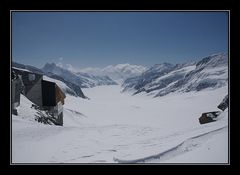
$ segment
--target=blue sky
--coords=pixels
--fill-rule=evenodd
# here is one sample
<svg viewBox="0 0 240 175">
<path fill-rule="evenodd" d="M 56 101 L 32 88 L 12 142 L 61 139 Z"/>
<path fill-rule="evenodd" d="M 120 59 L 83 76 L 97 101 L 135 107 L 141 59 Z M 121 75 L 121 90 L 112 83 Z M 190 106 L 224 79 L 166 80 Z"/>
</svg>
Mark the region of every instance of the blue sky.
<svg viewBox="0 0 240 175">
<path fill-rule="evenodd" d="M 159 63 L 167 62 L 172 63 L 182 63 L 188 61 L 193 61 L 202 57 L 221 52 L 227 52 L 228 44 L 228 12 L 12 12 L 12 60 L 21 63 L 35 66 L 41 68 L 45 63 L 50 62 L 69 64 L 76 68 L 91 67 L 103 67 L 111 64 L 126 63 L 150 66 Z"/>
</svg>

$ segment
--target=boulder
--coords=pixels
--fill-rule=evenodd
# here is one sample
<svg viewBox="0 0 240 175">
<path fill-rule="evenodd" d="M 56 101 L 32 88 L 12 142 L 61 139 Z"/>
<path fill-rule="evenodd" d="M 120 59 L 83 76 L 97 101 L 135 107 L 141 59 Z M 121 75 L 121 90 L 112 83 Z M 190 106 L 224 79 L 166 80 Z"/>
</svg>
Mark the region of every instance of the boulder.
<svg viewBox="0 0 240 175">
<path fill-rule="evenodd" d="M 221 112 L 219 111 L 212 111 L 214 112 L 210 112 L 202 113 L 201 117 L 199 119 L 199 123 L 202 124 L 203 124 L 216 121 L 218 116 L 219 116 Z"/>
</svg>

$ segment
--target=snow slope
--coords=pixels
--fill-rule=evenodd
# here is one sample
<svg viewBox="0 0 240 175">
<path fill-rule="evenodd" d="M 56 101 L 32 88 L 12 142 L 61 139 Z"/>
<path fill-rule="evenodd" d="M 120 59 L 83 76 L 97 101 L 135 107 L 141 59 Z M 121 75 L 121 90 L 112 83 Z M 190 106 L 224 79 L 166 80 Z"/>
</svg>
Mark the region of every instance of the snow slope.
<svg viewBox="0 0 240 175">
<path fill-rule="evenodd" d="M 153 98 L 141 93 L 133 96 L 129 93 L 120 93 L 121 87 L 114 85 L 110 86 L 101 86 L 85 89 L 85 93 L 91 100 L 86 100 L 76 97 L 67 95 L 64 107 L 64 126 L 51 126 L 37 123 L 31 119 L 32 114 L 28 112 L 30 103 L 22 101 L 19 109 L 26 112 L 19 112 L 19 116 L 12 116 L 12 158 L 13 163 L 118 163 L 157 163 L 186 162 L 195 163 L 199 162 L 206 163 L 226 163 L 228 155 L 227 139 L 228 135 L 228 111 L 222 112 L 220 120 L 208 124 L 202 125 L 198 124 L 198 119 L 203 112 L 213 111 L 218 110 L 217 106 L 227 94 L 227 86 L 212 90 L 205 90 L 180 94 L 171 94 L 158 98 Z M 217 147 L 217 143 L 222 145 Z"/>
<path fill-rule="evenodd" d="M 188 140 L 190 141 L 187 146 L 188 147 L 182 147 L 185 149 L 182 149 L 182 154 L 175 156 L 170 159 L 164 160 L 161 162 L 176 163 L 190 163 L 194 162 L 199 163 L 209 163 L 213 162 L 218 163 L 227 163 L 228 161 L 228 152 L 225 150 L 228 150 L 228 141 L 227 143 L 228 137 L 228 132 L 226 127 L 208 134 L 203 138 L 199 138 L 199 141 L 192 140 Z M 198 148 L 193 151 L 190 150 L 195 147 Z M 205 139 L 206 140 L 201 140 L 201 139 Z M 156 159 L 155 162 L 157 162 Z"/>
<path fill-rule="evenodd" d="M 197 62 L 187 63 L 174 65 L 167 63 L 160 64 L 156 64 L 139 76 L 128 79 L 124 81 L 123 85 L 123 92 L 131 90 L 135 96 L 135 94 L 146 92 L 149 95 L 156 97 L 163 96 L 170 93 L 175 92 L 179 92 L 200 91 L 207 88 L 212 89 L 222 87 L 227 85 L 228 79 L 228 55 L 223 53 L 224 54 L 216 54 L 203 58 Z"/>
</svg>

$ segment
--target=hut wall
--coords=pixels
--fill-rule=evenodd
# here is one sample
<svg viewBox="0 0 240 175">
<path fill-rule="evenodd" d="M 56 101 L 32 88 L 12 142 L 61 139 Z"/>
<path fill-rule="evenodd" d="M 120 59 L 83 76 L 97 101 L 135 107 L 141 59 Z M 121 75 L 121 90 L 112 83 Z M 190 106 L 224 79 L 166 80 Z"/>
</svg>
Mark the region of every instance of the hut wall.
<svg viewBox="0 0 240 175">
<path fill-rule="evenodd" d="M 66 96 L 65 95 L 60 88 L 56 85 L 55 87 L 56 89 L 56 103 L 60 102 L 60 100 L 62 104 L 64 104 L 64 100 Z"/>
<path fill-rule="evenodd" d="M 15 109 L 17 105 L 16 104 L 16 96 L 15 98 L 16 94 L 16 81 L 14 81 L 16 80 L 12 81 L 12 89 L 11 93 L 12 91 L 11 95 L 11 99 L 12 109 Z"/>
<path fill-rule="evenodd" d="M 56 97 L 55 84 L 54 82 L 50 82 L 48 81 L 42 80 L 42 100 L 43 106 L 48 106 L 48 107 L 52 106 L 56 106 Z"/>
<path fill-rule="evenodd" d="M 41 108 L 42 104 L 42 90 L 41 79 L 40 79 L 34 84 L 36 85 L 33 85 L 31 89 L 27 92 L 26 97 L 34 103 L 40 106 Z"/>
<path fill-rule="evenodd" d="M 31 101 L 37 105 L 42 106 L 42 90 L 41 81 L 43 77 L 41 74 L 37 74 L 32 72 L 25 71 L 13 68 L 16 74 L 20 76 L 24 85 L 24 95 Z"/>
<path fill-rule="evenodd" d="M 14 107 L 15 108 L 20 105 L 20 97 L 21 87 L 22 89 L 20 79 L 14 79 L 16 80 L 12 80 L 12 95 L 11 100 L 12 98 L 12 103 Z"/>
<path fill-rule="evenodd" d="M 61 112 L 58 116 L 56 122 L 57 120 L 57 125 L 63 126 L 63 112 Z"/>
</svg>

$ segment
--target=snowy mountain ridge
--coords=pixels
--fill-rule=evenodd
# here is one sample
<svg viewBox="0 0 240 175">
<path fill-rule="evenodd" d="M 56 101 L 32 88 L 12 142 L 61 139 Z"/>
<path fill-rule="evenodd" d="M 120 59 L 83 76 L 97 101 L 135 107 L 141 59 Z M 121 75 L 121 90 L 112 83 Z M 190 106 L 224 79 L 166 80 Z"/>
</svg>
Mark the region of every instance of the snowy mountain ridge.
<svg viewBox="0 0 240 175">
<path fill-rule="evenodd" d="M 133 95 L 143 93 L 156 97 L 166 95 L 172 92 L 180 92 L 199 91 L 208 88 L 218 88 L 226 85 L 228 80 L 228 63 L 227 54 L 221 53 L 208 56 L 203 58 L 199 61 L 193 62 L 189 62 L 176 65 L 169 63 L 156 64 L 147 69 L 146 67 L 137 65 L 125 64 L 110 65 L 104 68 L 85 68 L 78 71 L 68 66 L 65 68 L 54 63 L 46 63 L 42 69 L 39 69 L 32 66 L 27 66 L 17 63 L 13 63 L 13 66 L 20 68 L 47 75 L 49 77 L 62 81 L 76 93 L 74 93 L 68 89 L 67 91 L 72 95 L 76 94 L 81 97 L 85 97 L 84 96 L 80 88 L 90 88 L 102 85 L 114 85 L 121 84 L 123 88 L 122 92 L 128 91 L 133 93 Z"/>
<path fill-rule="evenodd" d="M 145 70 L 146 72 L 147 68 L 143 66 L 139 65 L 134 65 L 127 63 L 123 64 L 110 65 L 101 69 L 102 68 L 93 68 L 91 67 L 82 69 L 78 72 L 87 73 L 93 75 L 102 76 L 106 75 L 108 76 L 115 81 L 120 83 L 124 81 L 125 79 L 136 76 L 141 75 Z"/>
<path fill-rule="evenodd" d="M 79 86 L 62 78 L 62 77 L 57 75 L 50 72 L 44 72 L 40 69 L 36 68 L 32 66 L 20 64 L 13 61 L 12 66 L 15 69 L 19 69 L 25 71 L 27 71 L 43 75 L 43 79 L 54 82 L 60 87 L 63 92 L 71 95 L 76 96 L 83 98 L 87 98 L 84 94 Z"/>
<path fill-rule="evenodd" d="M 140 93 L 144 92 L 155 97 L 163 96 L 172 92 L 180 92 L 199 91 L 208 88 L 218 88 L 227 85 L 228 79 L 228 59 L 227 54 L 221 53 L 223 54 L 217 54 L 206 57 L 197 62 L 186 63 L 174 65 L 169 63 L 157 64 L 153 66 L 143 73 L 142 75 L 126 79 L 122 85 L 123 89 L 122 92 L 128 91 L 132 91 L 134 95 Z"/>
<path fill-rule="evenodd" d="M 101 85 L 114 85 L 118 84 L 109 78 L 110 77 L 104 76 L 98 76 L 90 75 L 86 73 L 76 73 L 58 66 L 54 63 L 46 63 L 42 70 L 46 73 L 50 72 L 60 76 L 64 78 L 64 79 L 73 83 L 76 84 L 82 88 L 86 88 L 93 87 Z"/>
</svg>

